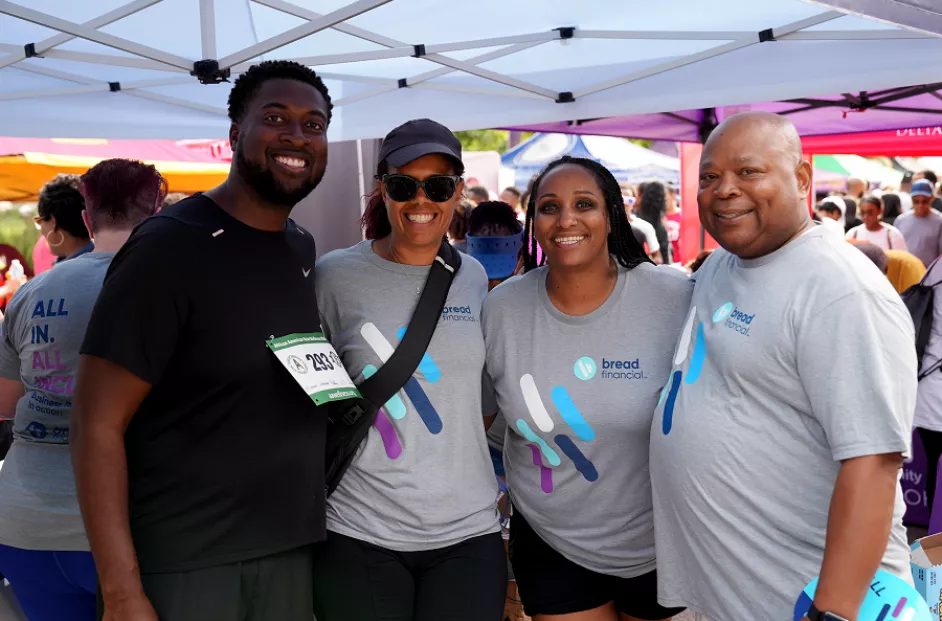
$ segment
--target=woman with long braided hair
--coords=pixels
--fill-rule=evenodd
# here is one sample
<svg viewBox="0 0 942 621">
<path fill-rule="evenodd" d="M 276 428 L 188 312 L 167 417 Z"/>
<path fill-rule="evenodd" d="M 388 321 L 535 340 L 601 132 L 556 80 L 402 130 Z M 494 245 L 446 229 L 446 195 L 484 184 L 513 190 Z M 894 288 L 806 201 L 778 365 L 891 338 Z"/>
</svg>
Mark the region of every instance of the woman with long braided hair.
<svg viewBox="0 0 942 621">
<path fill-rule="evenodd" d="M 527 205 L 523 275 L 498 286 L 486 298 L 482 315 L 486 347 L 486 370 L 495 391 L 497 407 L 508 423 L 504 444 L 504 464 L 515 511 L 511 519 L 511 557 L 524 609 L 537 621 L 550 621 L 563 614 L 568 621 L 622 621 L 667 619 L 680 611 L 661 607 L 657 602 L 651 490 L 648 469 L 648 448 L 652 420 L 659 393 L 668 380 L 674 348 L 680 334 L 692 291 L 692 283 L 677 270 L 653 265 L 631 231 L 618 183 L 607 169 L 593 160 L 565 157 L 549 165 L 535 181 Z"/>
</svg>

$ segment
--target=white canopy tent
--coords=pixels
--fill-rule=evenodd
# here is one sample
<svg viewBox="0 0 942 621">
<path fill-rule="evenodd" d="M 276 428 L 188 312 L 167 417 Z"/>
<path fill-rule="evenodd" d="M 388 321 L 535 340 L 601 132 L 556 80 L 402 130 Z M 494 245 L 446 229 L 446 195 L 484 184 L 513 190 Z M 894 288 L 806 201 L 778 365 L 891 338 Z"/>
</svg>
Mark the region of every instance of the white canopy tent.
<svg viewBox="0 0 942 621">
<path fill-rule="evenodd" d="M 0 135 L 48 137 L 199 138 L 224 136 L 228 125 L 225 109 L 230 84 L 201 84 L 191 71 L 208 81 L 239 72 L 260 59 L 294 59 L 316 68 L 325 78 L 337 108 L 329 134 L 334 141 L 378 137 L 404 120 L 428 115 L 457 130 L 711 107 L 938 82 L 942 56 L 942 39 L 932 32 L 903 29 L 877 20 L 848 15 L 801 0 L 713 0 L 706 11 L 701 0 L 586 0 L 291 0 L 0 0 Z M 867 0 L 891 10 L 900 0 Z M 907 0 L 912 5 L 936 0 Z M 883 11 L 878 19 L 894 19 Z"/>
</svg>

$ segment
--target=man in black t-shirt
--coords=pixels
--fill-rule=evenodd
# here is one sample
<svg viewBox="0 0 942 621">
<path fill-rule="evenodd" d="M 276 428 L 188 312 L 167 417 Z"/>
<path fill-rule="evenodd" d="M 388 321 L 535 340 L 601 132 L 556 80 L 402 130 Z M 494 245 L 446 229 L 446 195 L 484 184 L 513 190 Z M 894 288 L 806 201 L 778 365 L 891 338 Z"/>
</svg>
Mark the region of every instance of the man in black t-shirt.
<svg viewBox="0 0 942 621">
<path fill-rule="evenodd" d="M 229 98 L 230 140 L 235 154 L 227 181 L 215 189 L 177 203 L 141 225 L 113 260 L 85 336 L 73 411 L 72 451 L 80 502 L 100 580 L 106 621 L 312 621 L 310 545 L 324 537 L 324 450 L 327 411 L 315 405 L 265 344 L 272 337 L 320 331 L 312 271 L 316 254 L 312 237 L 288 218 L 291 208 L 315 188 L 325 172 L 331 103 L 326 87 L 313 71 L 295 63 L 280 61 L 255 65 L 236 81 Z"/>
</svg>

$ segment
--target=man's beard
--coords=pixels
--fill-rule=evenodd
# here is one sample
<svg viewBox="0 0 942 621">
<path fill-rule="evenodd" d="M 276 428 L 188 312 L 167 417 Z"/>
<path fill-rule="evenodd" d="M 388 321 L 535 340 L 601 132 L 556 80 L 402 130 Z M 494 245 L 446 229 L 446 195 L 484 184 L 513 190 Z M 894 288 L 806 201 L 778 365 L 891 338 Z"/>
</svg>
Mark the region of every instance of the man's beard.
<svg viewBox="0 0 942 621">
<path fill-rule="evenodd" d="M 241 149 L 237 148 L 235 154 L 238 173 L 241 177 L 263 200 L 275 205 L 291 208 L 306 197 L 317 187 L 323 176 L 323 171 L 320 175 L 308 179 L 299 187 L 292 189 L 286 188 L 276 180 L 272 171 L 255 162 L 250 162 L 244 155 Z"/>
</svg>

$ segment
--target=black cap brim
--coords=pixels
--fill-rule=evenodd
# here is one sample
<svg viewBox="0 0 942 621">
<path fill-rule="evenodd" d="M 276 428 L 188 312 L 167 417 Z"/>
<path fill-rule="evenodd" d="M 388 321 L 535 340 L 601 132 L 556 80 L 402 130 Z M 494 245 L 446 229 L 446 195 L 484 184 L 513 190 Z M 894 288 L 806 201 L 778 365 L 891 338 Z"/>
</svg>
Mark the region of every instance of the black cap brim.
<svg viewBox="0 0 942 621">
<path fill-rule="evenodd" d="M 439 143 L 427 142 L 415 144 L 405 146 L 392 152 L 386 156 L 385 161 L 391 166 L 397 168 L 426 155 L 433 154 L 440 154 L 448 156 L 461 163 L 461 158 L 459 154 L 450 149 L 446 146 Z"/>
</svg>

